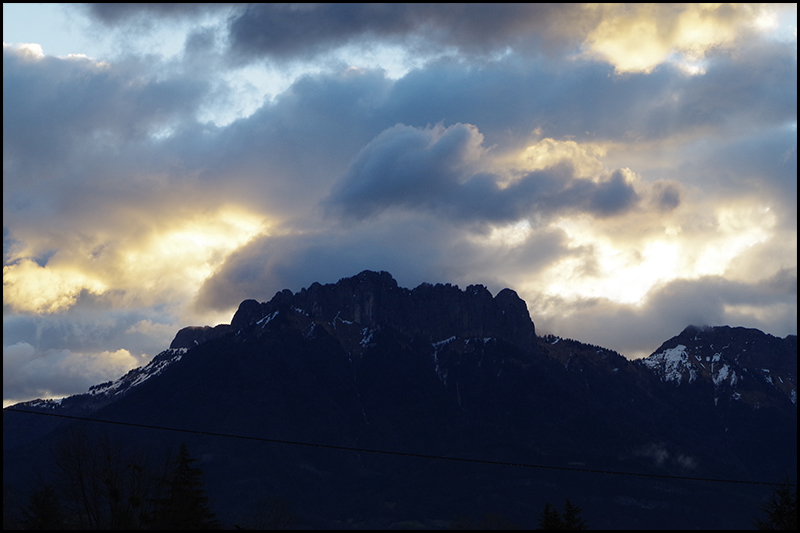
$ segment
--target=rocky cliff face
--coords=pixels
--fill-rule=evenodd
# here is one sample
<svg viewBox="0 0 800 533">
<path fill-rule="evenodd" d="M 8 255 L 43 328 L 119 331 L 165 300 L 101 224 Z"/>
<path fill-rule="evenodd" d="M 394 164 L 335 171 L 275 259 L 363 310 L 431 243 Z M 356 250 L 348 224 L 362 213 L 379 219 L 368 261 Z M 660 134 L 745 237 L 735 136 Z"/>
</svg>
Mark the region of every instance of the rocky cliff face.
<svg viewBox="0 0 800 533">
<path fill-rule="evenodd" d="M 206 326 L 199 327 L 193 326 L 185 327 L 178 331 L 169 348 L 173 350 L 184 348 L 191 348 L 197 345 L 212 339 L 217 338 L 229 332 L 232 326 L 225 324 L 221 324 L 214 327 Z"/>
<path fill-rule="evenodd" d="M 412 290 L 401 288 L 388 272 L 363 271 L 356 276 L 342 279 L 335 284 L 313 284 L 295 294 L 288 290 L 277 293 L 269 302 L 260 304 L 254 300 L 246 300 L 240 306 L 231 323 L 231 329 L 235 331 L 280 310 L 298 311 L 318 322 L 333 323 L 353 323 L 369 328 L 387 324 L 410 337 L 420 337 L 429 342 L 441 341 L 454 336 L 482 338 L 497 338 L 513 344 L 525 351 L 535 350 L 535 328 L 524 301 L 511 289 L 503 289 L 494 298 L 484 285 L 470 285 L 464 290 L 449 284 L 422 284 Z"/>
</svg>

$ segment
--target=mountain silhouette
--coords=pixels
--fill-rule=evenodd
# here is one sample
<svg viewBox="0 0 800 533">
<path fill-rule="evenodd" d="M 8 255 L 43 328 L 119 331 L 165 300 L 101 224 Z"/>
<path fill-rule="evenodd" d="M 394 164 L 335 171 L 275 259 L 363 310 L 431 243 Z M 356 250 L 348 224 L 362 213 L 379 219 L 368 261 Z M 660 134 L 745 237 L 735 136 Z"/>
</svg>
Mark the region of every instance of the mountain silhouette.
<svg viewBox="0 0 800 533">
<path fill-rule="evenodd" d="M 24 410 L 136 424 L 142 427 L 90 424 L 94 431 L 111 432 L 128 445 L 157 449 L 186 439 L 207 475 L 209 496 L 220 519 L 233 524 L 262 496 L 277 497 L 294 502 L 309 527 L 389 527 L 411 519 L 430 527 L 460 516 L 499 512 L 522 524 L 534 525 L 544 502 L 570 500 L 580 505 L 591 528 L 633 528 L 748 527 L 765 486 L 676 479 L 662 476 L 776 482 L 796 473 L 797 425 L 796 408 L 797 336 L 780 339 L 754 329 L 690 326 L 642 360 L 632 361 L 611 350 L 551 335 L 538 337 L 525 302 L 510 288 L 493 295 L 482 285 L 423 284 L 413 289 L 401 288 L 389 273 L 366 271 L 333 284 L 314 284 L 298 292 L 280 291 L 269 302 L 243 301 L 228 325 L 183 328 L 170 346 L 144 367 L 67 399 L 25 402 L 4 410 L 4 483 L 16 487 L 38 467 L 46 471 L 48 450 L 78 421 L 12 412 Z M 178 428 L 192 433 L 177 433 L 143 427 Z M 618 475 L 611 471 L 652 476 Z"/>
</svg>

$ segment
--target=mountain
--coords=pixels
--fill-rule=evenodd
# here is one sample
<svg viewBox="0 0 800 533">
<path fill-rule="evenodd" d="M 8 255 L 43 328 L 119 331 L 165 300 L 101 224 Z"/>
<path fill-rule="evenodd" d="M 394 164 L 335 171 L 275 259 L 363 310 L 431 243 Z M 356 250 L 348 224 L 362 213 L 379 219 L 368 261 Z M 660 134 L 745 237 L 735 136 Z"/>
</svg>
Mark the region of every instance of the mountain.
<svg viewBox="0 0 800 533">
<path fill-rule="evenodd" d="M 796 381 L 797 371 L 797 336 L 791 336 L 781 339 L 755 329 L 723 327 L 707 327 L 689 326 L 677 336 L 665 342 L 651 355 L 640 362 L 659 376 L 662 381 L 685 387 L 695 384 L 711 396 L 716 406 L 720 400 L 742 402 L 756 408 L 766 405 L 777 406 L 787 399 L 793 404 L 797 403 Z"/>
<path fill-rule="evenodd" d="M 526 526 L 534 525 L 545 502 L 560 503 L 565 497 L 582 506 L 590 527 L 623 528 L 748 527 L 769 487 L 609 474 L 613 471 L 651 475 L 778 482 L 797 471 L 796 336 L 779 339 L 749 328 L 688 328 L 645 359 L 631 362 L 612 350 L 550 335 L 539 338 L 524 301 L 510 288 L 493 295 L 482 285 L 421 284 L 413 289 L 401 288 L 389 273 L 366 271 L 333 284 L 314 284 L 298 292 L 280 291 L 269 302 L 243 301 L 229 325 L 180 329 L 168 350 L 119 379 L 62 400 L 25 402 L 4 410 L 4 483 L 14 487 L 30 476 L 34 464 L 47 471 L 47 455 L 79 422 L 12 412 L 20 409 L 197 432 L 185 433 L 93 423 L 93 431 L 110 432 L 127 446 L 159 449 L 186 441 L 206 473 L 209 493 L 223 521 L 236 524 L 264 495 L 292 501 L 311 527 L 387 527 L 413 520 L 426 527 L 441 527 L 457 517 L 499 512 Z M 486 461 L 519 465 L 500 466 Z"/>
</svg>

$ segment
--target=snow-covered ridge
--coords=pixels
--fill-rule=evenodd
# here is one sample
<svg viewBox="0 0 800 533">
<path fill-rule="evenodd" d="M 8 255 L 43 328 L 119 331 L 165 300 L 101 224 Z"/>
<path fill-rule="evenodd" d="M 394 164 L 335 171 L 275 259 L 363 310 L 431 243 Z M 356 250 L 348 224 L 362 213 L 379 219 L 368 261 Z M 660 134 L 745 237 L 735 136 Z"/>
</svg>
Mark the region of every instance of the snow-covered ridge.
<svg viewBox="0 0 800 533">
<path fill-rule="evenodd" d="M 50 409 L 54 409 L 60 406 L 64 399 L 65 398 L 59 398 L 57 399 L 40 399 L 31 401 L 27 403 L 28 406 L 36 408 Z"/>
<path fill-rule="evenodd" d="M 716 389 L 726 385 L 733 389 L 740 380 L 733 367 L 723 360 L 723 355 L 720 351 L 711 356 L 703 357 L 695 353 L 696 350 L 679 343 L 676 347 L 657 352 L 647 358 L 640 360 L 642 364 L 657 374 L 663 382 L 673 382 L 677 385 L 684 383 L 692 383 L 702 376 L 707 376 L 711 381 Z"/>
<path fill-rule="evenodd" d="M 178 348 L 165 350 L 151 360 L 147 365 L 133 369 L 117 380 L 104 383 L 90 387 L 88 394 L 92 396 L 98 396 L 102 395 L 111 396 L 126 392 L 133 388 L 143 383 L 152 377 L 161 374 L 167 367 L 181 359 L 184 354 L 188 351 L 188 348 Z"/>
<path fill-rule="evenodd" d="M 64 409 L 68 412 L 81 412 L 86 409 L 93 411 L 102 406 L 110 403 L 151 378 L 163 373 L 165 369 L 181 359 L 189 348 L 178 348 L 176 349 L 168 349 L 158 354 L 146 365 L 132 369 L 118 379 L 91 386 L 87 392 L 58 399 L 39 399 L 15 404 L 19 407 L 29 407 L 41 409 Z"/>
<path fill-rule="evenodd" d="M 776 392 L 796 405 L 796 376 L 792 371 L 790 361 L 791 354 L 784 354 L 780 339 L 758 332 L 763 338 L 758 337 L 749 330 L 720 327 L 693 330 L 694 336 L 686 335 L 686 331 L 679 336 L 666 343 L 658 350 L 638 363 L 650 370 L 663 382 L 677 386 L 693 384 L 712 388 L 714 405 L 718 405 L 720 399 L 742 402 L 758 408 L 773 400 L 767 400 Z"/>
</svg>

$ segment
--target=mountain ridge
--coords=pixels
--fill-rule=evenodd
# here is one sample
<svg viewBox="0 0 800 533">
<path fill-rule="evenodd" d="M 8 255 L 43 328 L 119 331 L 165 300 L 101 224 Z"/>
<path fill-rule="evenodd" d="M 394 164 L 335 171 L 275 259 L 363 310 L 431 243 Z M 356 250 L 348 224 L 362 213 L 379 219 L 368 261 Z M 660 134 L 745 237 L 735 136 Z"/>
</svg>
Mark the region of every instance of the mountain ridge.
<svg viewBox="0 0 800 533">
<path fill-rule="evenodd" d="M 578 463 L 588 468 L 758 480 L 779 475 L 796 463 L 796 403 L 789 395 L 796 387 L 796 350 L 791 354 L 792 338 L 780 339 L 746 328 L 687 328 L 655 350 L 651 364 L 628 360 L 612 350 L 554 336 L 538 337 L 524 301 L 508 288 L 493 297 L 484 286 L 421 285 L 414 289 L 400 288 L 389 273 L 364 272 L 331 285 L 314 284 L 296 293 L 281 290 L 269 302 L 243 301 L 229 324 L 180 329 L 168 350 L 117 380 L 92 387 L 88 393 L 54 401 L 13 406 L 153 426 L 363 449 L 549 465 L 561 468 Z M 230 515 L 248 500 L 245 493 L 223 487 L 255 487 L 272 478 L 290 497 L 333 516 L 367 512 L 368 507 L 336 499 L 332 494 L 352 494 L 381 508 L 380 501 L 414 500 L 430 516 L 478 505 L 475 474 L 455 468 L 456 485 L 444 487 L 426 468 L 403 466 L 400 460 L 360 454 L 338 457 L 287 450 L 255 463 L 249 452 L 233 451 L 234 445 L 199 436 L 193 440 L 215 489 L 213 493 Z M 590 500 L 586 510 L 601 509 L 598 499 L 646 526 L 650 518 L 629 506 L 691 509 L 691 497 L 684 501 L 652 484 L 644 493 L 632 483 L 615 483 L 617 502 L 571 487 Z M 4 412 L 4 458 L 56 438 L 66 427 L 22 427 Z M 520 479 L 501 481 L 503 474 L 491 473 L 487 479 L 497 497 L 518 506 L 556 481 L 523 481 L 532 493 L 520 501 Z M 773 383 L 749 377 L 752 362 L 769 366 Z M 702 350 L 706 344 L 717 346 L 720 356 L 711 369 L 713 354 Z M 743 376 L 734 385 L 749 385 L 736 399 L 731 375 Z M 710 523 L 691 513 L 684 526 Z M 603 518 L 605 527 L 621 526 L 611 518 Z M 658 515 L 664 520 L 675 520 L 672 511 Z M 416 501 L 421 490 L 432 502 Z M 728 365 L 728 380 L 721 379 L 723 365 Z M 14 478 L 14 468 L 7 468 L 3 477 Z M 442 490 L 459 495 L 444 500 Z M 764 442 L 769 442 L 771 454 L 763 454 Z M 128 441 L 141 438 L 126 432 Z M 458 500 L 474 502 L 463 508 Z"/>
<path fill-rule="evenodd" d="M 744 354 L 740 345 L 734 355 L 726 354 L 720 364 L 723 353 L 700 354 L 702 343 L 719 344 L 730 338 L 731 332 L 746 334 L 749 340 L 738 342 L 767 342 L 772 350 L 768 363 L 781 368 L 765 369 L 765 380 L 796 405 L 796 385 L 797 363 L 784 354 L 796 353 L 796 334 L 781 339 L 752 328 L 724 326 L 688 326 L 679 334 L 665 341 L 647 357 L 631 361 L 613 350 L 554 335 L 538 337 L 524 301 L 511 288 L 502 289 L 494 298 L 484 285 L 470 285 L 463 291 L 456 285 L 423 283 L 413 289 L 401 288 L 389 273 L 364 270 L 356 276 L 341 278 L 338 282 L 324 285 L 315 283 L 295 293 L 287 289 L 277 292 L 267 303 L 247 298 L 241 303 L 229 324 L 184 327 L 177 332 L 168 349 L 156 355 L 147 365 L 133 369 L 118 379 L 92 386 L 87 392 L 55 400 L 30 400 L 15 405 L 51 409 L 81 404 L 70 412 L 85 413 L 98 409 L 178 360 L 191 348 L 229 334 L 238 334 L 249 326 L 271 322 L 282 312 L 293 316 L 297 327 L 323 326 L 333 331 L 350 328 L 350 337 L 362 335 L 357 339 L 344 342 L 359 353 L 365 344 L 365 332 L 384 324 L 391 324 L 404 334 L 422 336 L 427 343 L 442 345 L 455 338 L 498 338 L 510 342 L 526 352 L 542 353 L 563 363 L 566 369 L 582 369 L 588 365 L 614 372 L 630 363 L 645 367 L 663 381 L 675 384 L 692 383 L 700 376 L 701 381 L 712 381 L 716 390 L 727 387 L 736 400 L 742 395 L 732 390 L 748 373 L 739 362 L 740 357 L 752 365 L 752 354 Z M 447 317 L 444 325 L 432 323 L 443 310 Z M 745 393 L 746 400 L 756 401 L 753 394 Z M 759 360 L 759 368 L 767 365 L 767 361 Z M 615 364 L 603 362 L 610 357 Z M 574 350 L 563 350 L 568 345 Z"/>
</svg>

